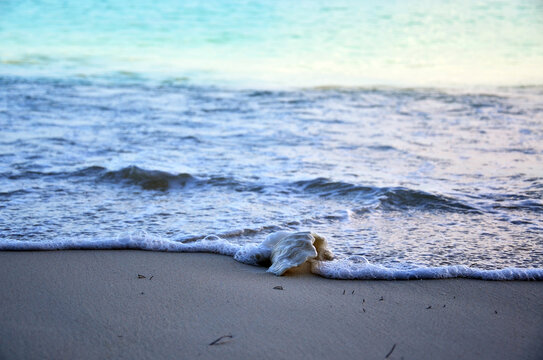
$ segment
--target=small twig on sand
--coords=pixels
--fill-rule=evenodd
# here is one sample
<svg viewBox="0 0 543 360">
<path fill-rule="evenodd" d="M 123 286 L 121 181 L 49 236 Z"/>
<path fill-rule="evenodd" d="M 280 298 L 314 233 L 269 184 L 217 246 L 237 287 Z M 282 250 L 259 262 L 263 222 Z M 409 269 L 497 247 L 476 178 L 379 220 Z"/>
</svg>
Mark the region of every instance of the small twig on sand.
<svg viewBox="0 0 543 360">
<path fill-rule="evenodd" d="M 391 349 L 385 357 L 385 359 L 388 359 L 389 357 L 393 352 L 396 346 L 396 344 L 394 344 Z"/>
<path fill-rule="evenodd" d="M 232 339 L 233 339 L 233 336 L 231 335 L 225 335 L 223 336 L 222 336 L 210 343 L 209 346 L 217 345 L 221 345 L 226 343 L 230 341 L 220 341 L 227 338 Z"/>
<path fill-rule="evenodd" d="M 149 280 L 153 280 L 151 279 L 155 276 L 154 275 L 150 277 Z"/>
<path fill-rule="evenodd" d="M 345 290 L 344 288 L 343 295 L 345 295 Z"/>
</svg>

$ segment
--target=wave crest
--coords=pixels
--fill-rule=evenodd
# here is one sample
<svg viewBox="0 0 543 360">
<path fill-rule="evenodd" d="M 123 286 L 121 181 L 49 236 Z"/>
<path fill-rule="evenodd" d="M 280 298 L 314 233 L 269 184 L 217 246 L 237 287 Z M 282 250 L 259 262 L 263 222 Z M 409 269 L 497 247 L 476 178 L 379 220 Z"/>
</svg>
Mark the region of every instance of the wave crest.
<svg viewBox="0 0 543 360">
<path fill-rule="evenodd" d="M 427 210 L 458 211 L 463 212 L 479 212 L 479 210 L 456 199 L 444 195 L 428 193 L 428 192 L 401 187 L 376 187 L 364 186 L 343 182 L 332 181 L 325 178 L 316 178 L 316 179 L 304 181 L 299 181 L 293 184 L 304 192 L 313 193 L 323 197 L 344 197 L 348 196 L 352 197 L 357 201 L 370 204 L 375 203 L 381 208 L 388 210 L 394 210 L 412 208 Z"/>
<path fill-rule="evenodd" d="M 109 171 L 100 176 L 101 179 L 109 181 L 120 182 L 127 182 L 131 184 L 137 185 L 147 190 L 165 190 L 171 187 L 183 187 L 196 179 L 190 174 L 183 173 L 176 175 L 164 171 L 154 170 L 148 170 L 142 169 L 136 166 L 129 166 L 116 171 Z"/>
</svg>

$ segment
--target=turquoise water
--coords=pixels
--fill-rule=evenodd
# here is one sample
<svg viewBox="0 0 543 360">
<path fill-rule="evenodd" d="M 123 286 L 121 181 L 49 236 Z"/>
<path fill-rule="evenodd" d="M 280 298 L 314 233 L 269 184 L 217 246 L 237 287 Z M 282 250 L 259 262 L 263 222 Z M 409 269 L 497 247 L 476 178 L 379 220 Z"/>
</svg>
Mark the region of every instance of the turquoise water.
<svg viewBox="0 0 543 360">
<path fill-rule="evenodd" d="M 0 1 L 0 74 L 117 79 L 139 79 L 248 87 L 321 86 L 446 86 L 543 85 L 543 2 L 536 1 L 384 1 L 377 4 L 371 1 L 216 1 L 35 1 Z"/>
</svg>

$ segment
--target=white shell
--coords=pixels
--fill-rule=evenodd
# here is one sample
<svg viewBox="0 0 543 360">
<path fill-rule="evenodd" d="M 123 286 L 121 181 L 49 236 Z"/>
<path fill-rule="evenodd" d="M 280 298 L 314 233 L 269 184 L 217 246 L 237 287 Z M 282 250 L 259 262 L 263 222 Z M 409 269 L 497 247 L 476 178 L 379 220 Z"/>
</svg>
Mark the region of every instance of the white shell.
<svg viewBox="0 0 543 360">
<path fill-rule="evenodd" d="M 262 248 L 271 250 L 271 259 L 272 265 L 267 271 L 279 276 L 284 274 L 287 270 L 298 266 L 307 261 L 324 260 L 329 260 L 333 259 L 333 255 L 327 247 L 327 243 L 324 237 L 314 233 L 308 232 L 297 232 L 295 233 L 282 231 L 270 234 L 260 246 Z"/>
</svg>

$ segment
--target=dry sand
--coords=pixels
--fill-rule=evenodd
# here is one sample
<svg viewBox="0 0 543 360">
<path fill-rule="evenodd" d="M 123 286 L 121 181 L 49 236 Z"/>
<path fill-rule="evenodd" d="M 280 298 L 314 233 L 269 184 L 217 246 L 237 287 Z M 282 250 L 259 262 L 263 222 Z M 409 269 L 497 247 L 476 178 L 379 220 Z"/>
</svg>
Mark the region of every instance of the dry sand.
<svg viewBox="0 0 543 360">
<path fill-rule="evenodd" d="M 347 281 L 329 280 L 301 272 L 280 277 L 265 273 L 265 269 L 241 264 L 228 257 L 208 254 L 182 254 L 122 250 L 111 251 L 0 252 L 0 359 L 335 359 L 419 359 L 543 359 L 543 282 L 496 282 L 460 279 L 420 281 Z M 209 345 L 222 336 L 229 336 L 214 344 Z"/>
</svg>

